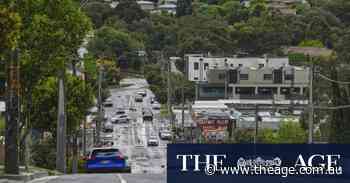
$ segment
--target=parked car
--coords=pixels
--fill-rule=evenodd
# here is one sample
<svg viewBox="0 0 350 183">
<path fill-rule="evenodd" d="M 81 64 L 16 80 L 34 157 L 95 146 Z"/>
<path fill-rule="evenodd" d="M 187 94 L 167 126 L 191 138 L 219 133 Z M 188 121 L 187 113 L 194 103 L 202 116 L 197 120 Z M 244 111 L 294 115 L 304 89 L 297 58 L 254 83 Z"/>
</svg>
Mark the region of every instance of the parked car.
<svg viewBox="0 0 350 183">
<path fill-rule="evenodd" d="M 101 137 L 102 141 L 113 141 L 113 133 L 101 133 Z"/>
<path fill-rule="evenodd" d="M 155 136 L 149 136 L 147 143 L 148 146 L 158 146 L 159 144 L 158 138 Z"/>
<path fill-rule="evenodd" d="M 87 158 L 86 164 L 85 165 L 86 171 L 91 173 L 92 172 L 125 172 L 123 171 L 130 172 L 130 169 L 131 170 L 127 162 L 127 158 L 123 156 L 119 149 L 115 148 L 96 148 L 91 151 L 91 152 Z"/>
<path fill-rule="evenodd" d="M 129 111 L 136 112 L 138 110 L 134 107 L 130 107 L 129 110 Z"/>
<path fill-rule="evenodd" d="M 113 123 L 127 123 L 131 120 L 130 119 L 128 115 L 117 115 L 113 117 L 112 116 L 111 121 Z"/>
<path fill-rule="evenodd" d="M 114 129 L 113 131 L 113 128 L 103 128 L 103 133 L 113 133 Z"/>
<path fill-rule="evenodd" d="M 115 113 L 115 115 L 123 115 L 127 114 L 127 111 L 123 109 L 117 109 Z"/>
<path fill-rule="evenodd" d="M 152 105 L 152 109 L 157 111 L 160 110 L 161 106 L 159 103 L 153 103 Z"/>
<path fill-rule="evenodd" d="M 143 109 L 143 113 L 142 111 L 143 116 L 143 120 L 146 121 L 153 121 L 153 114 L 151 110 L 149 109 Z"/>
<path fill-rule="evenodd" d="M 113 107 L 113 104 L 112 99 L 106 99 L 106 100 L 103 104 L 104 107 Z"/>
<path fill-rule="evenodd" d="M 136 94 L 142 96 L 142 97 L 146 97 L 147 95 L 147 93 L 145 89 L 144 91 L 140 91 L 136 92 Z"/>
<path fill-rule="evenodd" d="M 138 95 L 136 96 L 135 97 L 135 102 L 143 102 L 143 97 Z"/>
<path fill-rule="evenodd" d="M 172 135 L 170 131 L 160 131 L 159 134 L 160 139 L 165 140 L 171 140 L 172 139 Z"/>
</svg>

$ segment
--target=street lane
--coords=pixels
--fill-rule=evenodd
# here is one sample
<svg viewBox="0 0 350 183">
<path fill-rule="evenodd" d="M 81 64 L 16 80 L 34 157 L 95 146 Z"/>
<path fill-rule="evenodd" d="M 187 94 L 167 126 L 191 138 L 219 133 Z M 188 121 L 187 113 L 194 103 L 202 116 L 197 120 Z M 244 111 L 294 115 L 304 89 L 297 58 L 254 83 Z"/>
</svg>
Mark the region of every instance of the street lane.
<svg viewBox="0 0 350 183">
<path fill-rule="evenodd" d="M 45 181 L 45 183 L 95 183 L 99 182 L 118 183 L 166 183 L 166 147 L 167 141 L 163 141 L 159 139 L 159 146 L 149 147 L 147 145 L 147 141 L 148 135 L 153 134 L 158 136 L 160 121 L 159 111 L 152 111 L 155 113 L 153 121 L 143 121 L 142 114 L 142 108 L 153 108 L 150 102 L 154 94 L 147 88 L 148 86 L 147 82 L 143 79 L 130 78 L 132 79 L 124 79 L 121 83 L 129 86 L 121 88 L 110 89 L 111 96 L 109 97 L 113 103 L 113 107 L 105 107 L 105 113 L 108 119 L 106 123 L 111 124 L 111 119 L 118 108 L 126 109 L 130 119 L 130 123 L 117 124 L 113 124 L 113 135 L 112 139 L 114 147 L 118 148 L 123 154 L 129 158 L 128 161 L 131 166 L 131 173 L 115 174 L 83 174 L 65 175 Z M 147 93 L 142 102 L 135 102 L 135 93 L 138 91 L 146 91 Z M 34 181 L 31 183 L 43 183 L 43 181 Z M 129 111 L 131 107 L 136 109 L 136 111 Z"/>
<path fill-rule="evenodd" d="M 51 179 L 47 179 L 37 180 L 32 181 L 29 183 L 165 183 L 166 181 L 166 176 L 163 174 L 76 174 L 74 175 L 66 175 Z"/>
<path fill-rule="evenodd" d="M 143 121 L 142 116 L 142 112 L 143 108 L 152 109 L 151 98 L 155 96 L 148 88 L 147 82 L 143 79 L 135 79 L 126 79 L 121 82 L 124 85 L 131 85 L 124 88 L 111 89 L 111 98 L 114 105 L 112 108 L 106 108 L 105 111 L 109 118 L 110 119 L 118 108 L 128 109 L 132 108 L 136 108 L 136 112 L 128 110 L 128 114 L 131 119 L 130 123 L 126 124 L 114 124 L 114 146 L 120 149 L 123 154 L 129 157 L 129 162 L 131 166 L 131 170 L 132 174 L 138 174 L 142 173 L 153 174 L 166 174 L 166 141 L 159 140 L 158 134 L 158 130 L 160 120 L 159 111 L 153 111 L 154 115 L 154 121 Z M 153 135 L 157 137 L 159 141 L 159 146 L 149 147 L 147 145 L 147 140 L 149 135 Z M 143 98 L 143 102 L 135 102 L 135 96 L 137 91 L 146 91 L 147 95 Z"/>
</svg>

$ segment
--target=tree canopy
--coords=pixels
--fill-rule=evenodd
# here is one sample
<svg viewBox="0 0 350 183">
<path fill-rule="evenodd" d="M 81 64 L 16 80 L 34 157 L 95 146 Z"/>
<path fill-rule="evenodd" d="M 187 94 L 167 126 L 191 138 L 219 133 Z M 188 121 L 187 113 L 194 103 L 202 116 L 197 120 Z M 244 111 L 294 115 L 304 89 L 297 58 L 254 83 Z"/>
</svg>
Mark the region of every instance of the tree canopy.
<svg viewBox="0 0 350 183">
<path fill-rule="evenodd" d="M 4 51 L 6 50 L 10 50 L 16 47 L 17 45 L 20 34 L 21 20 L 17 13 L 13 12 L 10 10 L 1 5 L 0 6 L 0 28 L 1 26 L 0 33 L 0 58 L 4 55 Z"/>
</svg>

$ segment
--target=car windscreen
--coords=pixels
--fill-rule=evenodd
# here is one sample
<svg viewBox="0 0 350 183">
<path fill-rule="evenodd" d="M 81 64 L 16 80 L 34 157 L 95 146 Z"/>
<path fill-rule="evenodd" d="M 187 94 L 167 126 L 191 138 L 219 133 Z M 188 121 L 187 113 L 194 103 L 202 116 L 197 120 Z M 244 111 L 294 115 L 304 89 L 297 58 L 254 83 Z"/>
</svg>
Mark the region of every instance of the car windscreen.
<svg viewBox="0 0 350 183">
<path fill-rule="evenodd" d="M 92 152 L 92 156 L 98 158 L 102 158 L 115 157 L 119 156 L 119 150 L 117 149 L 97 149 L 99 150 L 95 150 Z"/>
</svg>

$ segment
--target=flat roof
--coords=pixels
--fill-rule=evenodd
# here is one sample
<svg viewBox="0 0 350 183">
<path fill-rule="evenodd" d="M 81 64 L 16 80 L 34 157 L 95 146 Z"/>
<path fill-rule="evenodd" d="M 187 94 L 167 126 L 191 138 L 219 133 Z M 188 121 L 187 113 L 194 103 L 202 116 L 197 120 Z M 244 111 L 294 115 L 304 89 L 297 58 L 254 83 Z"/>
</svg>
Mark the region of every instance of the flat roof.
<svg viewBox="0 0 350 183">
<path fill-rule="evenodd" d="M 291 104 L 292 102 L 291 100 L 262 100 L 252 99 L 254 100 L 248 99 L 228 99 L 224 100 L 218 100 L 222 103 L 227 104 L 272 104 Z M 308 104 L 308 100 L 293 100 L 294 105 L 295 104 Z"/>
</svg>

